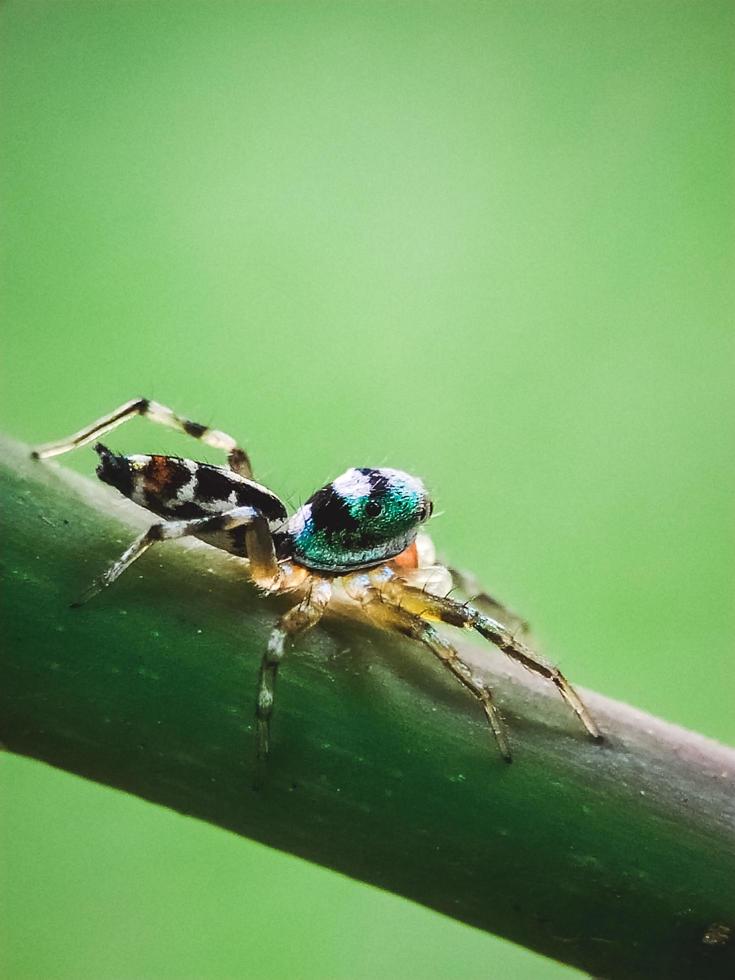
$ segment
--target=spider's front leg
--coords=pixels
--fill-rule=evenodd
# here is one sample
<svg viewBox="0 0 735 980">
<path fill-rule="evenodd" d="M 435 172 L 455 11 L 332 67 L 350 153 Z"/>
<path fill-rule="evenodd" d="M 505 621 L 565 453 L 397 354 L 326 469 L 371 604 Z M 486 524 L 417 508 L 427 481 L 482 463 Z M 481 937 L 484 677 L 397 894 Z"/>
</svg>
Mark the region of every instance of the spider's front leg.
<svg viewBox="0 0 735 980">
<path fill-rule="evenodd" d="M 472 573 L 442 564 L 437 563 L 436 549 L 429 535 L 424 532 L 419 532 L 412 546 L 391 561 L 391 566 L 407 584 L 411 585 L 438 595 L 449 594 L 455 586 L 479 611 L 487 613 L 515 634 L 526 634 L 529 630 L 528 622 L 503 604 L 488 592 Z"/>
<path fill-rule="evenodd" d="M 243 506 L 209 517 L 185 521 L 168 521 L 155 524 L 137 538 L 121 556 L 98 579 L 94 581 L 75 605 L 79 606 L 118 579 L 127 568 L 157 542 L 179 538 L 190 535 L 204 535 L 244 526 L 246 546 L 250 563 L 250 575 L 255 583 L 269 592 L 277 589 L 280 578 L 280 571 L 276 558 L 273 541 L 266 518 L 256 508 Z"/>
<path fill-rule="evenodd" d="M 379 589 L 384 601 L 391 603 L 426 620 L 433 620 L 464 628 L 471 628 L 490 641 L 509 657 L 533 672 L 551 681 L 556 687 L 563 699 L 574 712 L 591 737 L 598 741 L 603 739 L 601 733 L 578 694 L 558 669 L 541 658 L 523 643 L 514 637 L 508 629 L 469 604 L 462 604 L 450 598 L 436 596 L 406 584 L 387 568 L 381 568 L 371 574 Z"/>
<path fill-rule="evenodd" d="M 306 631 L 316 625 L 322 617 L 332 595 L 332 586 L 330 580 L 313 577 L 309 591 L 303 601 L 283 615 L 271 633 L 261 665 L 258 695 L 256 704 L 257 748 L 255 789 L 263 784 L 270 739 L 270 724 L 274 703 L 277 672 L 285 653 L 286 640 Z"/>
<path fill-rule="evenodd" d="M 446 567 L 458 589 L 469 599 L 471 604 L 481 612 L 485 612 L 492 618 L 500 623 L 515 635 L 524 635 L 529 633 L 530 629 L 528 621 L 509 608 L 488 592 L 473 573 L 465 570 L 458 569 L 452 566 Z"/>
<path fill-rule="evenodd" d="M 252 469 L 248 455 L 230 435 L 179 415 L 166 406 L 145 397 L 131 400 L 65 439 L 38 447 L 32 454 L 34 458 L 44 459 L 59 455 L 90 443 L 134 417 L 140 415 L 197 439 L 212 447 L 226 452 L 229 466 L 235 472 L 248 479 L 252 479 Z"/>
<path fill-rule="evenodd" d="M 492 692 L 483 679 L 474 674 L 471 666 L 463 661 L 457 650 L 450 644 L 419 614 L 410 611 L 386 597 L 379 584 L 386 579 L 394 580 L 393 572 L 385 566 L 377 570 L 378 585 L 374 584 L 376 576 L 360 573 L 345 579 L 345 587 L 349 595 L 360 603 L 366 613 L 376 624 L 418 640 L 423 643 L 475 698 L 480 701 L 502 756 L 509 763 L 512 759 L 504 728 L 492 698 Z"/>
</svg>

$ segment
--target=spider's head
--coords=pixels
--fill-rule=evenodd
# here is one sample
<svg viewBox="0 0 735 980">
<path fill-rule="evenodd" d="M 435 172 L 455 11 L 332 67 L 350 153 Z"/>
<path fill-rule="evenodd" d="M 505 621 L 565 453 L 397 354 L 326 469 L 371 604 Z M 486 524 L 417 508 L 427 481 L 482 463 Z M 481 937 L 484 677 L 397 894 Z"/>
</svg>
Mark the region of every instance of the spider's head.
<svg viewBox="0 0 735 980">
<path fill-rule="evenodd" d="M 422 481 L 397 469 L 351 469 L 315 493 L 292 517 L 288 525 L 295 560 L 306 567 L 331 572 L 346 572 L 377 565 L 399 554 L 413 542 L 419 526 L 431 516 L 432 505 Z"/>
</svg>

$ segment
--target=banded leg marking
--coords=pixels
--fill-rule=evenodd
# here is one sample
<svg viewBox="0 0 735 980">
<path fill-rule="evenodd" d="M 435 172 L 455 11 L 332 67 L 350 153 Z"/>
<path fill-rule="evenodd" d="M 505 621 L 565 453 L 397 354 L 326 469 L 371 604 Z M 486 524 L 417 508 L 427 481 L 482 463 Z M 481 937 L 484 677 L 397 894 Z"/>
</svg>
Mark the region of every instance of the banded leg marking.
<svg viewBox="0 0 735 980">
<path fill-rule="evenodd" d="M 275 698 L 275 687 L 278 670 L 285 654 L 286 640 L 306 631 L 316 625 L 322 617 L 331 597 L 332 587 L 328 580 L 314 578 L 308 594 L 303 601 L 283 615 L 272 631 L 261 663 L 258 693 L 256 707 L 257 747 L 255 789 L 263 785 L 270 741 L 270 724 Z"/>
<path fill-rule="evenodd" d="M 280 573 L 267 520 L 257 509 L 249 507 L 239 507 L 218 515 L 186 521 L 173 521 L 156 523 L 138 537 L 114 563 L 97 579 L 90 586 L 74 605 L 78 607 L 118 579 L 127 568 L 157 542 L 192 535 L 227 530 L 244 525 L 246 529 L 246 540 L 248 549 L 252 548 L 250 570 L 251 577 L 257 585 L 270 591 L 276 588 L 280 579 Z"/>
<path fill-rule="evenodd" d="M 382 577 L 380 592 L 385 598 L 404 609 L 421 617 L 464 628 L 471 628 L 490 641 L 510 658 L 520 663 L 529 670 L 551 681 L 556 687 L 564 701 L 576 715 L 590 736 L 600 742 L 603 736 L 578 694 L 559 669 L 542 659 L 523 643 L 514 637 L 506 627 L 468 604 L 462 604 L 447 597 L 440 597 L 406 585 L 397 577 L 387 577 L 382 569 L 377 571 Z"/>
<path fill-rule="evenodd" d="M 200 440 L 210 447 L 222 450 L 227 453 L 228 464 L 233 471 L 248 479 L 252 479 L 252 469 L 248 455 L 231 436 L 219 430 L 213 429 L 178 415 L 166 406 L 146 398 L 138 398 L 131 400 L 65 439 L 38 447 L 31 455 L 38 459 L 46 459 L 88 444 L 132 418 L 139 415 Z"/>
<path fill-rule="evenodd" d="M 375 588 L 365 593 L 364 610 L 377 624 L 421 641 L 481 704 L 502 756 L 506 762 L 511 762 L 512 758 L 504 728 L 493 700 L 491 690 L 482 679 L 476 676 L 469 665 L 461 659 L 456 649 L 443 638 L 432 626 L 418 615 L 385 600 Z"/>
</svg>

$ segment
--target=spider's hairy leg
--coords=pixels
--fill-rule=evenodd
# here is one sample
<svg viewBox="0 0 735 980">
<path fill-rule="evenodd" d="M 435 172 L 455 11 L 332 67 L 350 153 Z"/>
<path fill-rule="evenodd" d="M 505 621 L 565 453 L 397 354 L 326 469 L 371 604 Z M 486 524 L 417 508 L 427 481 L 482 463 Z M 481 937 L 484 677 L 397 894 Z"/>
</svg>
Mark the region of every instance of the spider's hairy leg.
<svg viewBox="0 0 735 980">
<path fill-rule="evenodd" d="M 379 578 L 381 594 L 390 601 L 425 619 L 433 620 L 464 628 L 471 628 L 490 641 L 509 657 L 553 683 L 566 703 L 574 712 L 591 737 L 598 741 L 602 740 L 602 735 L 578 694 L 558 669 L 541 658 L 522 642 L 514 637 L 505 626 L 484 614 L 469 604 L 463 604 L 447 597 L 439 597 L 405 584 L 397 577 L 381 571 Z"/>
<path fill-rule="evenodd" d="M 259 686 L 256 705 L 257 747 L 255 789 L 263 785 L 270 740 L 270 724 L 274 703 L 277 672 L 285 653 L 286 640 L 306 631 L 316 625 L 322 617 L 332 595 L 332 586 L 329 580 L 313 577 L 309 591 L 303 600 L 284 614 L 272 631 L 261 664 Z"/>
<path fill-rule="evenodd" d="M 230 435 L 180 416 L 167 407 L 148 398 L 137 398 L 131 400 L 65 439 L 40 446 L 32 453 L 34 458 L 44 459 L 59 455 L 92 442 L 137 415 L 143 416 L 200 440 L 209 446 L 226 452 L 230 468 L 247 479 L 252 479 L 252 469 L 248 455 Z"/>
<path fill-rule="evenodd" d="M 185 521 L 168 521 L 155 524 L 137 538 L 115 562 L 97 579 L 93 582 L 80 599 L 74 605 L 79 606 L 118 579 L 127 568 L 157 542 L 179 538 L 189 535 L 196 535 L 228 530 L 245 525 L 247 546 L 251 556 L 250 575 L 259 586 L 268 590 L 276 589 L 280 578 L 280 573 L 267 520 L 257 509 L 250 507 L 238 507 L 226 512 L 209 517 Z"/>
<path fill-rule="evenodd" d="M 370 577 L 358 573 L 345 582 L 345 586 L 349 594 L 360 602 L 366 614 L 378 625 L 418 640 L 428 647 L 440 661 L 481 704 L 502 756 L 509 763 L 512 759 L 504 727 L 494 703 L 491 690 L 486 683 L 473 672 L 471 667 L 462 660 L 457 650 L 450 644 L 419 614 L 409 611 L 387 598 L 381 589 L 370 584 Z"/>
<path fill-rule="evenodd" d="M 474 574 L 448 565 L 447 569 L 457 587 L 470 601 L 473 606 L 488 614 L 515 634 L 528 634 L 530 627 L 528 621 L 507 607 L 487 591 Z"/>
</svg>

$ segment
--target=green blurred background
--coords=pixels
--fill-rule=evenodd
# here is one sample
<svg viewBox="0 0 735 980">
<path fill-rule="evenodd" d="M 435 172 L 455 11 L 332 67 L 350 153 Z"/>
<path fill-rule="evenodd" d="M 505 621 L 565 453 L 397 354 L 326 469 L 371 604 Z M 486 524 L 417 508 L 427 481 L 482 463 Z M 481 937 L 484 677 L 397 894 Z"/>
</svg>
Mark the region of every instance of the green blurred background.
<svg viewBox="0 0 735 980">
<path fill-rule="evenodd" d="M 733 743 L 733 365 L 733 81 L 735 8 L 731 2 L 244 3 L 10 1 L 2 5 L 3 429 L 32 442 L 62 436 L 133 395 L 145 394 L 238 435 L 252 452 L 259 476 L 294 504 L 350 465 L 394 465 L 423 475 L 443 512 L 431 525 L 440 549 L 526 613 L 547 649 L 575 681 Z M 574 972 L 397 898 L 153 806 L 23 759 L 2 759 L 0 973 L 6 978 L 554 978 Z M 169 450 L 218 459 L 166 432 L 139 421 L 114 435 L 113 446 L 129 451 Z M 91 453 L 81 452 L 67 464 L 92 473 Z"/>
</svg>

